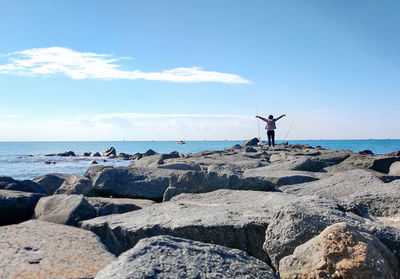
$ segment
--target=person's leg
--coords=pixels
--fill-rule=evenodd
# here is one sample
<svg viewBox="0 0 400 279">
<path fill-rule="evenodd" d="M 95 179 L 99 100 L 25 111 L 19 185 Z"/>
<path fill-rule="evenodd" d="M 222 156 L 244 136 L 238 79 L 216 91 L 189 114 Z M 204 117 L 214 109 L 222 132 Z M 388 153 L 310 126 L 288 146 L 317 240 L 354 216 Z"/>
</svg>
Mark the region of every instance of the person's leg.
<svg viewBox="0 0 400 279">
<path fill-rule="evenodd" d="M 275 132 L 273 129 L 271 134 L 272 142 L 272 146 L 275 147 Z"/>
<path fill-rule="evenodd" d="M 269 129 L 267 132 L 268 140 L 268 144 L 270 148 L 271 146 L 271 138 L 272 140 L 271 136 L 271 132 Z"/>
</svg>

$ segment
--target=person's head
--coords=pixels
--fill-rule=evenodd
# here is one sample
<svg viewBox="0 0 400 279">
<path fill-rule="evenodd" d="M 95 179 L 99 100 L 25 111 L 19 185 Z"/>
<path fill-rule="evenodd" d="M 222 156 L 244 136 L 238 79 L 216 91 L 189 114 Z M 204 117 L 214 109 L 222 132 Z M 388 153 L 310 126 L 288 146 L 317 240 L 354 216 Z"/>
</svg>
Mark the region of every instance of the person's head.
<svg viewBox="0 0 400 279">
<path fill-rule="evenodd" d="M 273 119 L 273 115 L 269 115 L 268 118 L 268 119 L 272 120 Z"/>
</svg>

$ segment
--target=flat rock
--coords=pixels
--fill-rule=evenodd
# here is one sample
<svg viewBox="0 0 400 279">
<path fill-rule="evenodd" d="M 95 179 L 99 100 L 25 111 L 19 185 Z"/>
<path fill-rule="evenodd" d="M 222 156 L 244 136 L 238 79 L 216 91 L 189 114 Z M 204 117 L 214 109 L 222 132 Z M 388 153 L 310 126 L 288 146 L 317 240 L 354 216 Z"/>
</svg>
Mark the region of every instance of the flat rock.
<svg viewBox="0 0 400 279">
<path fill-rule="evenodd" d="M 319 179 L 315 174 L 311 172 L 299 171 L 285 170 L 281 171 L 271 170 L 267 167 L 259 167 L 261 168 L 249 169 L 243 172 L 243 176 L 247 178 L 254 177 L 268 181 L 276 187 L 280 187 L 286 185 L 291 185 L 314 181 Z"/>
<path fill-rule="evenodd" d="M 92 184 L 96 193 L 103 196 L 150 199 L 158 201 L 162 201 L 165 190 L 168 188 L 170 179 L 180 171 L 176 170 L 172 170 L 153 168 L 120 167 L 119 167 L 117 168 L 108 168 L 104 169 L 95 175 L 92 181 Z"/>
<path fill-rule="evenodd" d="M 54 195 L 52 196 L 44 197 L 40 199 L 35 208 L 35 214 L 36 218 L 40 220 L 45 221 L 68 225 L 76 226 L 80 221 L 96 217 L 96 212 L 94 208 L 86 201 L 82 195 Z"/>
<path fill-rule="evenodd" d="M 302 184 L 280 187 L 284 192 L 303 196 L 312 195 L 317 195 L 325 198 L 329 198 L 337 202 L 340 206 L 349 211 L 352 211 L 360 215 L 365 216 L 371 215 L 378 216 L 394 216 L 400 214 L 400 181 L 396 180 L 389 183 L 384 183 L 384 179 L 380 173 L 361 169 L 352 169 L 342 172 L 338 172 L 331 176 L 312 182 Z"/>
<path fill-rule="evenodd" d="M 0 190 L 0 226 L 19 223 L 24 221 L 29 220 L 34 213 L 34 209 L 38 200 L 43 196 L 40 194 L 9 190 Z"/>
<path fill-rule="evenodd" d="M 72 227 L 46 222 L 36 220 L 32 220 L 20 224 L 0 227 L 0 278 L 5 279 L 36 279 L 59 278 L 71 279 L 84 278 L 92 278 L 103 268 L 112 262 L 115 258 L 112 254 L 108 252 L 100 241 L 93 233 Z"/>
<path fill-rule="evenodd" d="M 399 278 L 397 259 L 393 255 L 378 239 L 368 233 L 360 232 L 345 223 L 337 223 L 326 228 L 316 237 L 297 247 L 292 255 L 284 257 L 280 262 L 279 267 L 280 279 L 299 278 L 361 278 L 365 279 L 386 278 Z"/>
<path fill-rule="evenodd" d="M 53 174 L 48 174 L 37 177 L 33 179 L 33 181 L 41 186 L 43 190 L 46 195 L 52 195 L 63 183 L 70 175 L 66 174 L 52 173 Z"/>
<path fill-rule="evenodd" d="M 400 161 L 400 157 L 396 156 L 373 156 L 357 154 L 354 154 L 344 161 L 350 163 L 351 163 L 361 168 L 371 169 L 379 172 L 388 174 L 389 172 L 390 167 L 394 162 L 399 161 Z"/>
<path fill-rule="evenodd" d="M 26 192 L 39 193 L 44 194 L 43 188 L 38 184 L 30 180 L 24 180 L 22 181 L 18 180 L 14 180 L 13 178 L 5 176 L 0 176 L 0 189 Z"/>
<path fill-rule="evenodd" d="M 55 194 L 64 194 L 68 195 L 75 194 L 80 194 L 86 196 L 86 195 L 90 195 L 94 190 L 91 180 L 89 178 L 82 176 L 75 175 L 73 174 L 68 177 L 63 183 L 54 193 Z"/>
<path fill-rule="evenodd" d="M 197 172 L 193 171 L 191 172 L 186 172 L 176 176 L 172 177 L 169 185 L 164 194 L 164 201 L 168 201 L 175 196 L 182 193 L 202 193 L 209 192 L 221 189 L 242 190 L 269 191 L 274 191 L 275 187 L 268 181 L 254 177 L 244 177 L 240 175 L 212 172 Z"/>
<path fill-rule="evenodd" d="M 88 202 L 96 211 L 96 216 L 103 216 L 113 214 L 119 214 L 132 211 L 137 210 L 153 205 L 155 202 L 150 200 L 139 199 L 135 199 L 119 198 L 121 199 L 114 198 L 92 197 L 87 197 L 85 198 Z"/>
<path fill-rule="evenodd" d="M 276 278 L 275 273 L 267 264 L 250 256 L 246 253 L 236 249 L 232 249 L 221 246 L 203 243 L 164 235 L 140 240 L 134 248 L 119 256 L 118 260 L 109 265 L 98 273 L 95 279 L 112 279 L 171 278 L 224 278 L 228 279 L 235 278 Z"/>
<path fill-rule="evenodd" d="M 281 161 L 274 164 L 269 165 L 265 167 L 265 170 L 270 171 L 292 170 L 303 171 L 313 172 L 317 172 L 324 168 L 328 166 L 329 165 L 325 162 L 313 159 L 308 157 L 302 156 L 289 161 Z"/>
</svg>

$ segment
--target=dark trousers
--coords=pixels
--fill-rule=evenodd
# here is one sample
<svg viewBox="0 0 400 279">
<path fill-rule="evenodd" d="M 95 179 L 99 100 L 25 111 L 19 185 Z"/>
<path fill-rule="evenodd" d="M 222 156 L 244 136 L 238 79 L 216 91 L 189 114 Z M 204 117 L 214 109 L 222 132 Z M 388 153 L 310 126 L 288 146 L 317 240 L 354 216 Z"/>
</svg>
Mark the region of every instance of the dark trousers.
<svg viewBox="0 0 400 279">
<path fill-rule="evenodd" d="M 267 132 L 268 140 L 268 144 L 270 148 L 271 146 L 271 142 L 273 147 L 275 146 L 275 131 L 273 130 L 268 130 Z"/>
</svg>

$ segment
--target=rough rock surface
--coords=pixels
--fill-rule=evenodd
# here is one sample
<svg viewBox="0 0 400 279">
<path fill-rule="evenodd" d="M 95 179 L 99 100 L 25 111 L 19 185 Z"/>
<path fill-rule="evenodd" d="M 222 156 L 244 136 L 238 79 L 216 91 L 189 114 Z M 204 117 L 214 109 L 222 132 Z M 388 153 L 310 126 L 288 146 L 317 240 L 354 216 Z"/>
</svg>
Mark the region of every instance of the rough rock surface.
<svg viewBox="0 0 400 279">
<path fill-rule="evenodd" d="M 292 255 L 285 257 L 280 261 L 279 268 L 280 279 L 299 278 L 361 278 L 365 279 L 386 278 L 399 278 L 397 259 L 393 255 L 378 239 L 369 234 L 358 231 L 345 223 L 337 223 L 326 228 L 319 235 L 305 243 L 297 247 Z"/>
<path fill-rule="evenodd" d="M 329 165 L 328 163 L 318 160 L 303 156 L 303 157 L 296 158 L 292 160 L 286 161 L 281 162 L 264 167 L 266 171 L 270 171 L 291 170 L 302 171 L 313 172 L 317 172 L 326 167 Z"/>
<path fill-rule="evenodd" d="M 389 173 L 390 166 L 396 161 L 400 161 L 400 157 L 395 156 L 389 157 L 391 156 L 371 156 L 358 154 L 354 154 L 344 161 L 351 163 L 359 167 L 364 168 L 370 169 L 383 173 Z"/>
<path fill-rule="evenodd" d="M 216 244 L 245 251 L 251 255 L 261 260 L 268 261 L 268 257 L 262 248 L 268 221 L 271 217 L 273 205 L 272 201 L 283 201 L 284 197 L 281 193 L 250 191 L 220 190 L 203 194 L 182 194 L 167 202 L 152 205 L 141 210 L 117 215 L 105 216 L 81 222 L 81 227 L 92 231 L 98 235 L 109 249 L 115 254 L 119 254 L 131 248 L 142 238 L 160 235 L 169 235 L 203 242 Z"/>
<path fill-rule="evenodd" d="M 158 167 L 158 166 L 163 164 L 164 162 L 163 155 L 161 154 L 154 154 L 156 155 L 151 155 L 143 157 L 137 160 L 130 165 L 131 166 L 144 168 L 147 167 Z"/>
<path fill-rule="evenodd" d="M 93 166 L 87 169 L 83 176 L 89 178 L 89 179 L 93 179 L 103 171 L 103 170 L 107 169 L 111 169 L 114 167 L 110 166 L 98 165 L 97 166 Z"/>
<path fill-rule="evenodd" d="M 172 177 L 169 185 L 164 194 L 164 201 L 168 201 L 175 196 L 182 193 L 203 193 L 221 189 L 243 190 L 274 191 L 275 189 L 273 185 L 268 181 L 254 177 L 244 177 L 233 174 L 220 173 L 214 172 L 188 172 Z"/>
<path fill-rule="evenodd" d="M 389 175 L 400 176 L 400 161 L 399 161 L 392 163 L 389 170 Z"/>
<path fill-rule="evenodd" d="M 0 226 L 4 225 L 13 224 L 19 223 L 27 220 L 31 218 L 34 213 L 34 209 L 38 201 L 42 196 L 41 194 L 24 192 L 19 191 L 5 190 L 0 190 Z"/>
<path fill-rule="evenodd" d="M 288 199 L 291 197 L 286 195 L 286 200 L 270 221 L 266 233 L 266 239 L 264 245 L 264 249 L 271 258 L 271 263 L 277 270 L 280 259 L 286 256 L 292 254 L 295 248 L 301 244 L 316 236 L 328 226 L 340 222 L 345 222 L 358 228 L 359 230 L 371 233 L 386 245 L 399 259 L 400 243 L 400 230 L 392 227 L 388 227 L 384 225 L 359 216 L 350 212 L 346 212 L 334 202 L 332 200 L 314 196 L 305 196 L 298 199 Z"/>
<path fill-rule="evenodd" d="M 113 214 L 119 214 L 132 211 L 137 210 L 153 205 L 155 202 L 150 200 L 136 199 L 129 199 L 123 198 L 119 199 L 115 198 L 91 197 L 85 198 L 88 202 L 96 211 L 96 216 L 103 216 Z"/>
<path fill-rule="evenodd" d="M 92 193 L 93 189 L 92 184 L 90 179 L 86 177 L 75 175 L 70 175 L 63 183 L 55 192 L 55 194 L 65 194 L 69 195 L 74 194 L 90 195 Z"/>
<path fill-rule="evenodd" d="M 266 167 L 262 167 L 258 168 L 245 170 L 243 174 L 245 178 L 250 178 L 250 177 L 262 179 L 269 182 L 276 187 L 287 185 L 301 184 L 302 183 L 318 180 L 317 176 L 313 172 L 298 171 L 288 170 L 276 171 L 272 171 Z"/>
<path fill-rule="evenodd" d="M 35 210 L 35 214 L 36 218 L 43 221 L 47 221 L 62 224 L 76 226 L 80 221 L 96 217 L 96 212 L 94 208 L 86 201 L 82 195 L 54 195 L 52 196 L 44 197 L 40 199 L 36 206 Z"/>
<path fill-rule="evenodd" d="M 35 220 L 31 220 L 20 224 L 0 227 L 0 278 L 5 279 L 36 279 L 59 278 L 71 279 L 84 278 L 92 278 L 103 268 L 112 262 L 115 258 L 112 254 L 108 252 L 95 235 L 90 232 L 67 226 Z"/>
<path fill-rule="evenodd" d="M 231 249 L 221 246 L 209 244 L 168 236 L 157 236 L 140 240 L 136 246 L 132 249 L 119 256 L 118 260 L 109 265 L 98 273 L 95 279 L 107 279 L 111 278 L 115 279 L 168 278 L 224 278 L 228 279 L 235 278 L 275 278 L 275 272 L 265 263 L 248 255 L 244 252 L 236 249 Z"/>
<path fill-rule="evenodd" d="M 33 181 L 41 186 L 43 190 L 46 195 L 52 195 L 64 182 L 70 175 L 66 174 L 52 173 L 53 174 L 48 174 L 37 177 L 33 179 Z"/>
<path fill-rule="evenodd" d="M 299 185 L 286 186 L 281 188 L 284 192 L 303 196 L 312 195 L 316 195 L 334 200 L 341 206 L 347 210 L 352 211 L 360 215 L 366 216 L 370 215 L 379 216 L 394 216 L 400 213 L 400 180 L 395 180 L 389 183 L 384 183 L 385 179 L 381 174 L 372 171 L 360 169 L 353 169 L 348 171 L 338 172 L 333 175 L 314 182 L 306 183 Z"/>
<path fill-rule="evenodd" d="M 168 186 L 171 177 L 177 174 L 176 170 L 159 169 L 155 168 L 137 168 L 131 167 L 129 168 L 119 167 L 117 168 L 106 168 L 99 172 L 93 179 L 93 183 L 94 191 L 101 195 L 106 196 L 134 198 L 153 199 L 151 200 L 161 201 L 163 197 L 164 193 Z"/>
<path fill-rule="evenodd" d="M 250 140 L 243 141 L 242 146 L 258 146 L 256 145 L 260 142 L 258 138 L 254 138 Z"/>
<path fill-rule="evenodd" d="M 44 194 L 44 192 L 41 186 L 33 181 L 27 180 L 19 181 L 21 180 L 14 180 L 13 178 L 5 176 L 0 176 L 0 189 L 26 192 L 39 193 Z"/>
</svg>

